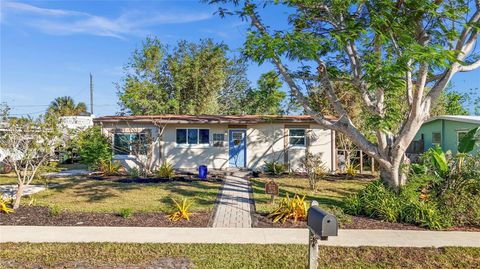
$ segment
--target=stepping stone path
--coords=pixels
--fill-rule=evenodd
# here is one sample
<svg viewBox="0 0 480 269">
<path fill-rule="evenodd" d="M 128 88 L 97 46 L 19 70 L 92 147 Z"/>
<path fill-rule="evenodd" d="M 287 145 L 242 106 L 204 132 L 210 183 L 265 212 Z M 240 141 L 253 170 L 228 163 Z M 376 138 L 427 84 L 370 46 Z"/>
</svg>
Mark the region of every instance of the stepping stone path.
<svg viewBox="0 0 480 269">
<path fill-rule="evenodd" d="M 251 210 L 253 203 L 251 196 L 252 190 L 247 178 L 248 172 L 236 171 L 231 175 L 225 177 L 225 182 L 221 192 L 221 194 L 217 204 L 215 216 L 213 223 L 213 227 L 236 228 L 251 228 L 252 226 Z"/>
</svg>

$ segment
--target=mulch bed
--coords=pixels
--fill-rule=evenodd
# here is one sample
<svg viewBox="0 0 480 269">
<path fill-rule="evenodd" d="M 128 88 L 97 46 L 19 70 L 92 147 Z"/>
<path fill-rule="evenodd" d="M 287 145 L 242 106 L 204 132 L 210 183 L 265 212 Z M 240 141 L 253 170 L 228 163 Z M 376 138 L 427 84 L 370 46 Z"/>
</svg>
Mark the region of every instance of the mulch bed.
<svg viewBox="0 0 480 269">
<path fill-rule="evenodd" d="M 366 217 L 358 216 L 352 216 L 352 223 L 340 223 L 340 229 L 378 229 L 401 230 L 422 230 L 427 231 L 427 229 L 417 226 L 410 224 L 398 223 L 394 223 L 386 222 Z M 279 222 L 273 223 L 271 219 L 267 218 L 267 214 L 260 214 L 256 213 L 254 216 L 256 220 L 254 222 L 254 227 L 261 228 L 307 228 L 306 222 L 302 221 L 295 223 L 292 221 L 287 221 L 284 223 Z M 445 230 L 449 231 L 463 231 L 480 232 L 480 227 L 464 226 L 466 227 L 452 227 Z"/>
<path fill-rule="evenodd" d="M 159 178 L 155 177 L 139 178 L 130 178 L 124 175 L 112 175 L 108 176 L 100 175 L 93 175 L 88 178 L 95 180 L 102 180 L 123 183 L 162 183 L 176 181 L 187 182 L 198 181 L 202 180 L 190 175 L 180 175 L 170 178 Z M 223 181 L 223 178 L 218 176 L 213 175 L 208 177 L 205 181 L 215 182 L 219 182 Z"/>
<path fill-rule="evenodd" d="M 168 215 L 160 212 L 148 213 L 134 213 L 130 218 L 124 218 L 114 213 L 98 213 L 76 212 L 62 212 L 57 216 L 51 216 L 49 208 L 42 206 L 30 206 L 28 207 L 22 207 L 10 214 L 0 214 L 0 225 L 22 225 L 45 226 L 128 226 L 151 227 L 208 227 L 211 216 L 211 212 L 201 212 L 193 213 L 190 217 L 190 221 L 182 220 L 175 223 L 167 219 Z"/>
<path fill-rule="evenodd" d="M 373 180 L 377 178 L 377 176 L 369 174 L 358 174 L 353 177 L 348 176 L 347 174 L 338 173 L 336 174 L 329 174 L 325 175 L 322 179 L 330 181 L 347 180 L 364 180 L 369 181 Z M 264 173 L 258 173 L 253 175 L 253 177 L 258 178 L 283 178 L 287 176 L 289 177 L 296 178 L 301 178 L 305 179 L 308 177 L 304 174 L 300 173 L 290 174 L 291 175 L 287 174 L 276 175 Z"/>
</svg>

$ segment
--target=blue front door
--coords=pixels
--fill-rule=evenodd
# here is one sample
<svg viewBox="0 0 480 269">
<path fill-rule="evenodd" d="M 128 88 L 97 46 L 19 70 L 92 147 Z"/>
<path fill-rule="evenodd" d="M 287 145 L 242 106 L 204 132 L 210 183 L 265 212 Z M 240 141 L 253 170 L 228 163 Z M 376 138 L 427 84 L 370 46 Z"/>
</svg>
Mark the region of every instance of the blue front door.
<svg viewBox="0 0 480 269">
<path fill-rule="evenodd" d="M 246 167 L 246 130 L 229 130 L 229 163 L 230 167 Z"/>
</svg>

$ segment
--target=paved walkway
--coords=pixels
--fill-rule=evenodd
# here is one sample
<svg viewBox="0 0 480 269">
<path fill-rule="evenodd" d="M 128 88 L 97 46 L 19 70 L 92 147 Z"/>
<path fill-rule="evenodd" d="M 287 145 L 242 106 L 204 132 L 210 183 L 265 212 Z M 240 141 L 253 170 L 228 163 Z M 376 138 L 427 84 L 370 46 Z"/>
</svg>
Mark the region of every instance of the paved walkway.
<svg viewBox="0 0 480 269">
<path fill-rule="evenodd" d="M 15 198 L 18 187 L 18 185 L 0 185 L 0 196 Z M 23 196 L 25 196 L 37 193 L 46 189 L 47 188 L 43 185 L 29 185 L 24 187 L 24 191 L 22 195 Z"/>
<path fill-rule="evenodd" d="M 146 227 L 63 227 L 41 226 L 0 226 L 0 242 L 108 242 L 143 243 L 220 243 L 243 244 L 307 244 L 308 238 L 308 229 L 285 229 L 277 228 L 273 229 L 261 228 L 168 228 Z M 418 247 L 440 247 L 451 246 L 480 247 L 480 232 L 434 231 L 376 230 L 339 230 L 339 237 L 330 237 L 328 241 L 320 241 L 321 245 L 353 247 L 362 246 Z"/>
<path fill-rule="evenodd" d="M 247 177 L 248 172 L 236 171 L 231 176 L 226 176 L 224 185 L 219 199 L 217 205 L 213 223 L 213 227 L 242 228 L 250 228 L 252 225 L 251 215 L 250 213 L 253 202 L 250 196 L 251 190 Z"/>
<path fill-rule="evenodd" d="M 73 169 L 71 170 L 66 170 L 58 172 L 51 172 L 43 174 L 43 176 L 50 177 L 61 177 L 80 176 L 87 175 L 91 172 L 90 170 L 82 169 Z"/>
</svg>

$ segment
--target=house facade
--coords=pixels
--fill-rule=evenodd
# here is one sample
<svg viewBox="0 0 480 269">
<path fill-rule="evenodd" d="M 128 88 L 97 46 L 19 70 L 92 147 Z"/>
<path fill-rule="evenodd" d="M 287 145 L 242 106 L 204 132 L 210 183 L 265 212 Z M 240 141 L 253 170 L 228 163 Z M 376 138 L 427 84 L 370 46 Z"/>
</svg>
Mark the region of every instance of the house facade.
<svg viewBox="0 0 480 269">
<path fill-rule="evenodd" d="M 432 147 L 439 145 L 445 151 L 450 151 L 455 154 L 457 151 L 459 141 L 469 130 L 480 126 L 480 116 L 452 116 L 447 115 L 443 116 L 439 116 L 431 118 L 425 122 L 415 136 L 414 141 L 409 148 L 410 152 L 415 153 L 420 153 L 427 150 Z M 478 152 L 479 148 L 474 149 Z M 417 151 L 419 152 L 412 152 Z"/>
<path fill-rule="evenodd" d="M 103 132 L 113 140 L 114 159 L 121 160 L 128 167 L 135 166 L 136 159 L 149 155 L 157 165 L 166 160 L 178 169 L 193 169 L 202 164 L 214 169 L 243 168 L 253 170 L 262 170 L 265 163 L 275 161 L 286 164 L 290 171 L 302 170 L 301 163 L 307 152 L 320 155 L 326 167 L 334 171 L 333 163 L 334 135 L 332 131 L 322 128 L 309 116 L 260 116 L 256 115 L 226 116 L 202 115 L 197 116 L 183 115 L 158 115 L 154 116 L 107 116 L 94 119 L 94 123 L 102 126 Z"/>
</svg>

